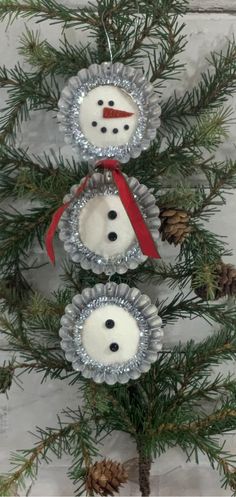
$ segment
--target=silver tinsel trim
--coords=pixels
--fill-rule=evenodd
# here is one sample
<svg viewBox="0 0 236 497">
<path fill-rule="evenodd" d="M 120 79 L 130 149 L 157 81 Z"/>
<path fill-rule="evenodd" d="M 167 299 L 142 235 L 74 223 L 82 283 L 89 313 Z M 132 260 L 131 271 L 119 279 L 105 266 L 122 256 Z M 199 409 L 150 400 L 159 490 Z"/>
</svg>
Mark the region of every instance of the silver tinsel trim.
<svg viewBox="0 0 236 497">
<path fill-rule="evenodd" d="M 136 288 L 131 288 L 125 284 L 116 285 L 113 281 L 105 285 L 101 284 L 97 284 L 92 288 L 85 289 L 82 293 L 74 297 L 71 304 L 66 307 L 64 315 L 61 320 L 61 327 L 59 332 L 61 339 L 61 347 L 65 352 L 65 356 L 68 361 L 72 363 L 73 369 L 81 372 L 84 377 L 92 379 L 98 383 L 106 382 L 111 385 L 117 382 L 122 383 L 126 383 L 131 379 L 137 379 L 143 373 L 147 372 L 150 368 L 151 364 L 156 361 L 158 352 L 162 349 L 162 339 L 163 333 L 161 329 L 162 321 L 158 315 L 156 307 L 152 305 L 148 296 L 144 295 Z M 104 364 L 98 362 L 90 357 L 83 346 L 82 339 L 82 332 L 85 321 L 91 314 L 94 310 L 110 304 L 114 304 L 128 311 L 135 319 L 140 332 L 138 348 L 137 352 L 132 359 L 122 363 Z"/>
<path fill-rule="evenodd" d="M 98 195 L 118 195 L 118 191 L 113 181 L 112 174 L 108 172 L 104 174 L 98 173 L 94 173 L 88 182 L 85 190 L 81 193 L 79 197 L 74 197 L 79 185 L 74 185 L 71 189 L 71 193 L 64 198 L 64 203 L 72 201 L 63 214 L 58 226 L 60 239 L 64 242 L 64 247 L 73 261 L 80 264 L 82 268 L 87 270 L 91 269 L 94 273 L 99 274 L 104 273 L 108 275 L 116 273 L 123 274 L 129 269 L 135 269 L 140 264 L 146 260 L 147 256 L 143 255 L 137 241 L 125 252 L 111 258 L 105 258 L 92 251 L 87 247 L 83 243 L 80 236 L 79 223 L 79 219 L 81 211 L 89 200 Z M 160 223 L 159 214 L 159 210 L 155 203 L 155 198 L 150 192 L 146 186 L 139 183 L 137 179 L 133 177 L 130 178 L 124 175 L 129 186 L 141 211 L 155 243 L 157 243 L 159 236 L 159 229 Z"/>
<path fill-rule="evenodd" d="M 136 158 L 141 154 L 142 150 L 148 149 L 152 140 L 155 138 L 157 129 L 160 125 L 160 117 L 161 109 L 159 103 L 159 98 L 150 82 L 146 80 L 141 71 L 139 71 L 130 66 L 126 66 L 121 63 L 109 63 L 105 62 L 100 65 L 94 64 L 87 69 L 80 70 L 76 76 L 69 79 L 68 84 L 63 90 L 58 105 L 60 110 L 58 117 L 60 124 L 60 128 L 65 134 L 65 141 L 73 146 L 83 160 L 96 160 L 104 158 L 114 158 L 125 164 L 131 158 Z M 139 113 L 136 131 L 127 144 L 120 146 L 116 146 L 98 147 L 89 142 L 83 133 L 79 122 L 80 108 L 83 99 L 92 89 L 104 85 L 112 85 L 120 88 L 130 96 L 138 107 Z"/>
</svg>

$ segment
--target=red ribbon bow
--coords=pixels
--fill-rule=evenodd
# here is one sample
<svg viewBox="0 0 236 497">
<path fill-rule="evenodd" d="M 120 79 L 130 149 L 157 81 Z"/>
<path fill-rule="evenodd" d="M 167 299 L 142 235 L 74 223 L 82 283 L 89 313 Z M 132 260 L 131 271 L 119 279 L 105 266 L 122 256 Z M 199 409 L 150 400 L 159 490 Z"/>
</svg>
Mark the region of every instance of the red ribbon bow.
<svg viewBox="0 0 236 497">
<path fill-rule="evenodd" d="M 127 213 L 136 235 L 143 254 L 153 258 L 160 258 L 160 257 L 151 234 L 146 224 L 142 214 L 129 187 L 127 182 L 120 169 L 120 166 L 118 161 L 111 159 L 108 159 L 100 161 L 96 166 L 112 171 L 113 180 L 117 187 L 120 198 Z M 59 207 L 52 217 L 52 221 L 46 234 L 45 241 L 47 253 L 52 263 L 55 264 L 55 256 L 53 246 L 53 240 L 58 224 L 63 213 L 68 207 L 73 199 Z M 75 196 L 78 197 L 85 189 L 91 175 L 87 175 L 83 182 L 77 190 Z"/>
</svg>

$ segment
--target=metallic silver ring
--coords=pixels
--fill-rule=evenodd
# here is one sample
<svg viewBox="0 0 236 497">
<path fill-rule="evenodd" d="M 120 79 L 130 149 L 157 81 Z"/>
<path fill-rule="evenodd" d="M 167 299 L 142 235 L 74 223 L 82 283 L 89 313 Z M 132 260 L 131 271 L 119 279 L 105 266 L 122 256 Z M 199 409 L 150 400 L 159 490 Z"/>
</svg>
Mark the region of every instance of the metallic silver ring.
<svg viewBox="0 0 236 497">
<path fill-rule="evenodd" d="M 122 283 L 118 285 L 111 281 L 108 285 L 98 284 L 91 288 L 87 288 L 80 294 L 74 297 L 71 304 L 66 307 L 64 315 L 61 320 L 61 327 L 59 332 L 61 339 L 61 346 L 65 353 L 66 359 L 71 362 L 74 370 L 80 371 L 85 378 L 93 379 L 97 383 L 105 382 L 112 385 L 117 382 L 122 383 L 126 383 L 131 379 L 137 379 L 143 373 L 147 372 L 150 368 L 152 363 L 156 361 L 158 352 L 162 349 L 162 340 L 163 332 L 161 328 L 162 323 L 161 319 L 158 315 L 157 308 L 151 303 L 150 299 L 147 295 L 143 295 L 137 288 L 131 288 L 127 285 Z M 83 332 L 85 324 L 94 311 L 101 308 L 105 309 L 110 304 L 124 310 L 134 319 L 138 328 L 138 343 L 136 352 L 128 360 L 110 363 L 104 360 L 99 362 L 89 355 L 84 344 Z M 96 325 L 94 333 L 95 348 L 100 346 L 100 336 L 101 330 Z M 130 331 L 128 326 L 127 333 L 127 338 Z M 109 329 L 107 333 L 112 333 Z M 125 349 L 125 341 L 123 345 Z M 123 340 L 125 340 L 125 334 Z"/>
<path fill-rule="evenodd" d="M 73 146 L 76 152 L 78 152 L 81 159 L 95 161 L 104 158 L 114 158 L 118 160 L 122 163 L 128 162 L 130 158 L 136 158 L 140 155 L 142 151 L 148 149 L 152 140 L 155 138 L 157 129 L 160 125 L 160 117 L 161 109 L 159 103 L 159 98 L 152 85 L 144 76 L 142 72 L 132 67 L 119 63 L 111 63 L 105 62 L 100 65 L 94 64 L 87 69 L 80 70 L 77 75 L 69 79 L 67 86 L 63 90 L 58 104 L 59 108 L 58 120 L 59 118 L 60 128 L 65 133 L 65 141 Z M 110 85 L 121 89 L 134 103 L 137 108 L 137 124 L 134 132 L 127 143 L 120 145 L 99 146 L 92 143 L 85 134 L 82 128 L 80 120 L 80 111 L 83 100 L 91 90 L 103 85 Z"/>
<path fill-rule="evenodd" d="M 147 258 L 142 252 L 140 248 L 136 236 L 134 243 L 125 250 L 120 253 L 109 258 L 101 255 L 98 245 L 96 253 L 90 250 L 82 241 L 80 231 L 80 215 L 83 209 L 90 200 L 97 196 L 109 196 L 118 195 L 118 191 L 113 181 L 112 174 L 94 173 L 90 178 L 84 191 L 77 198 L 75 195 L 79 185 L 74 185 L 71 189 L 70 194 L 66 195 L 63 203 L 70 202 L 69 206 L 63 214 L 59 223 L 59 237 L 64 243 L 64 247 L 73 261 L 80 264 L 83 269 L 90 270 L 97 274 L 104 273 L 108 275 L 116 273 L 123 274 L 129 269 L 133 269 L 137 268 L 139 264 L 143 263 Z M 159 210 L 155 202 L 155 198 L 147 187 L 139 183 L 137 179 L 133 177 L 130 178 L 124 175 L 138 205 L 142 213 L 146 224 L 156 244 L 158 242 L 160 221 L 159 216 Z"/>
</svg>

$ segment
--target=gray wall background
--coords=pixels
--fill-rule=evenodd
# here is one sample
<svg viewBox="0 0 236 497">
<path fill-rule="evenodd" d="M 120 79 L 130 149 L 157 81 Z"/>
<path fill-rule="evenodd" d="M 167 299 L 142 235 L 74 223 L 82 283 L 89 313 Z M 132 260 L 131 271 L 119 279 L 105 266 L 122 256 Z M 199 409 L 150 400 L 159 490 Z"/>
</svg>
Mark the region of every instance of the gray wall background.
<svg viewBox="0 0 236 497">
<path fill-rule="evenodd" d="M 76 406 L 79 394 L 77 387 L 70 387 L 59 381 L 41 384 L 39 375 L 31 374 L 23 378 L 23 391 L 14 385 L 7 400 L 2 394 L 0 399 L 0 473 L 8 470 L 8 457 L 12 450 L 30 447 L 35 441 L 29 431 L 34 431 L 35 426 L 56 426 L 56 414 L 68 406 Z M 226 39 L 236 34 L 236 0 L 191 0 L 190 11 L 185 17 L 188 46 L 183 58 L 186 64 L 181 81 L 173 83 L 165 92 L 169 93 L 174 89 L 181 94 L 186 87 L 191 88 L 199 79 L 201 71 L 206 67 L 205 57 L 212 50 L 218 50 L 225 46 Z M 207 460 L 202 456 L 198 467 L 192 462 L 187 464 L 183 453 L 177 447 L 164 455 L 152 466 L 152 496 L 187 496 L 230 495 L 230 491 L 220 489 L 218 474 L 211 469 Z M 38 154 L 61 148 L 65 155 L 70 156 L 71 150 L 64 143 L 52 114 L 35 113 L 30 123 L 24 126 L 18 141 L 21 146 L 30 145 L 30 150 Z M 69 461 L 65 458 L 60 461 L 54 459 L 50 467 L 42 463 L 39 472 L 39 480 L 31 487 L 30 496 L 66 496 L 73 495 L 73 488 L 66 476 L 66 469 Z M 20 59 L 16 49 L 20 35 L 24 27 L 24 22 L 18 21 L 5 32 L 6 25 L 0 25 L 0 63 L 11 67 Z M 165 340 L 170 345 L 178 341 L 192 338 L 199 340 L 214 331 L 202 321 L 198 319 L 193 321 L 187 320 L 167 329 Z M 211 227 L 216 233 L 228 236 L 230 245 L 236 248 L 235 216 L 236 196 L 232 195 L 228 197 L 228 204 L 211 222 Z M 101 451 L 107 456 L 125 461 L 136 457 L 135 448 L 124 435 L 114 434 Z M 58 274 L 48 266 L 39 271 L 37 275 L 37 285 L 43 291 L 48 292 L 59 284 Z M 36 26 L 43 37 L 57 46 L 60 33 L 60 26 L 50 26 L 47 22 Z M 236 158 L 235 143 L 236 129 L 234 125 L 230 131 L 229 138 L 222 148 L 220 155 Z M 138 495 L 135 470 L 132 475 L 132 481 L 121 491 L 124 496 Z M 160 250 L 165 261 L 172 260 L 177 251 L 161 243 Z M 153 299 L 157 296 L 165 297 L 170 293 L 165 287 L 146 289 Z M 236 453 L 236 440 L 234 432 L 225 436 L 227 447 Z M 75 42 L 86 35 L 68 29 L 67 35 L 71 42 Z M 42 250 L 36 245 L 34 251 L 40 262 L 46 262 L 46 257 Z M 74 6 L 79 3 L 75 0 L 67 1 L 63 2 Z M 5 94 L 0 93 L 0 103 L 2 107 Z M 32 273 L 31 278 L 36 287 L 36 274 Z M 0 363 L 6 358 L 6 354 L 0 353 Z M 0 346 L 5 345 L 0 334 Z M 236 263 L 235 253 L 232 262 Z M 232 105 L 236 107 L 236 99 Z"/>
</svg>

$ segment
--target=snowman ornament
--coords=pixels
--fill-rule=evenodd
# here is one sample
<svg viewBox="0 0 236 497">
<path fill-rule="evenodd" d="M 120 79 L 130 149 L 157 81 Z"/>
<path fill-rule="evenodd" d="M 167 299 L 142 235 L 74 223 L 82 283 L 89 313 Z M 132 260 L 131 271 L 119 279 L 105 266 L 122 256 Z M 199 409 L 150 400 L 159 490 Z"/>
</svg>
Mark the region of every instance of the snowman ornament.
<svg viewBox="0 0 236 497">
<path fill-rule="evenodd" d="M 117 188 L 110 172 L 101 173 L 96 172 L 89 179 L 83 192 L 76 196 L 79 185 L 74 185 L 71 189 L 70 194 L 64 198 L 64 203 L 68 205 L 59 222 L 59 237 L 64 243 L 64 247 L 74 262 L 79 263 L 86 270 L 91 269 L 94 273 L 111 275 L 115 273 L 123 274 L 129 269 L 135 269 L 148 258 L 142 252 L 133 227 L 119 196 Z M 135 199 L 155 246 L 157 245 L 160 224 L 159 211 L 154 197 L 145 185 L 140 184 L 136 178 L 124 175 L 130 190 Z"/>
<path fill-rule="evenodd" d="M 58 117 L 61 129 L 65 134 L 65 141 L 73 146 L 82 159 L 95 161 L 99 159 L 114 158 L 123 163 L 127 162 L 130 158 L 137 158 L 142 151 L 147 149 L 156 135 L 156 131 L 160 124 L 159 118 L 161 111 L 159 103 L 159 98 L 155 92 L 153 87 L 145 78 L 142 73 L 129 66 L 125 66 L 121 63 L 104 63 L 100 65 L 94 64 L 87 69 L 80 70 L 77 75 L 69 80 L 67 86 L 63 89 L 59 103 L 59 112 Z"/>
<path fill-rule="evenodd" d="M 59 333 L 61 338 L 61 346 L 65 353 L 66 359 L 71 362 L 74 370 L 79 371 L 86 378 L 92 379 L 98 383 L 106 382 L 107 384 L 126 383 L 131 379 L 136 379 L 143 373 L 149 370 L 152 363 L 156 361 L 158 352 L 162 349 L 162 339 L 163 333 L 161 329 L 162 322 L 155 306 L 151 304 L 149 297 L 143 294 L 136 288 L 131 288 L 125 284 L 116 285 L 113 281 L 104 285 L 99 283 L 92 288 L 85 289 L 81 294 L 74 297 L 71 304 L 66 307 L 64 315 L 61 320 L 61 328 Z"/>
</svg>

